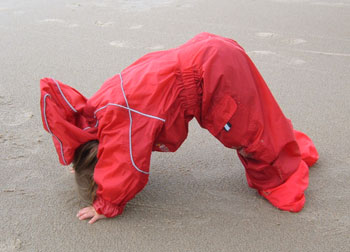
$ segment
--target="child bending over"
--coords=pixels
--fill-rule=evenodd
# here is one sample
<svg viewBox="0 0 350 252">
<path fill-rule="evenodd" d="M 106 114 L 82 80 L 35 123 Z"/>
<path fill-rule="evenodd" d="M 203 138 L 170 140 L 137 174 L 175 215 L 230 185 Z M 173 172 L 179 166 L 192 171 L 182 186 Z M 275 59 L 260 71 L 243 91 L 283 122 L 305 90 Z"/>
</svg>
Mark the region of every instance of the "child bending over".
<svg viewBox="0 0 350 252">
<path fill-rule="evenodd" d="M 41 108 L 44 127 L 51 135 L 61 163 L 68 166 L 72 161 L 79 192 L 91 201 L 91 206 L 80 210 L 77 216 L 81 219 L 91 219 L 89 223 L 105 217 L 114 217 L 121 214 L 127 202 L 146 186 L 149 175 L 150 158 L 152 151 L 175 152 L 187 137 L 189 120 L 196 118 L 201 127 L 206 129 L 225 146 L 236 150 L 245 169 L 248 185 L 255 189 L 273 205 L 282 210 L 297 212 L 302 209 L 305 201 L 304 192 L 308 185 L 308 167 L 314 164 L 319 157 L 311 140 L 304 134 L 293 129 L 291 122 L 284 115 L 255 66 L 243 49 L 234 40 L 207 33 L 201 33 L 179 47 L 165 51 L 154 52 L 144 56 L 118 74 L 106 81 L 89 100 L 74 89 L 48 77 L 40 81 L 41 95 Z"/>
</svg>

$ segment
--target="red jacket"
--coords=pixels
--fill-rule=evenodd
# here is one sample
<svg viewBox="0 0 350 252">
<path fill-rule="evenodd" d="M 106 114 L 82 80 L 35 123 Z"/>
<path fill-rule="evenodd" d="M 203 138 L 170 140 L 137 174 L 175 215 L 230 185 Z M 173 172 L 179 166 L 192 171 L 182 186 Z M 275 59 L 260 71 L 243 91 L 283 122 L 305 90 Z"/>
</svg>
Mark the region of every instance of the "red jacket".
<svg viewBox="0 0 350 252">
<path fill-rule="evenodd" d="M 310 165 L 317 160 L 317 153 L 310 140 L 301 133 L 301 139 L 305 139 L 313 151 L 300 152 L 292 126 L 282 113 L 255 67 L 243 50 L 235 41 L 207 33 L 201 33 L 183 45 L 174 49 L 147 54 L 113 77 L 105 82 L 95 95 L 88 100 L 76 90 L 51 78 L 42 79 L 40 83 L 41 93 L 41 106 L 44 128 L 51 133 L 61 163 L 67 165 L 72 162 L 75 148 L 90 140 L 99 139 L 98 162 L 95 168 L 94 179 L 98 186 L 97 197 L 93 204 L 98 213 L 111 217 L 121 214 L 126 203 L 144 188 L 148 180 L 151 151 L 176 151 L 187 137 L 189 122 L 194 116 L 201 126 L 207 129 L 227 147 L 237 149 L 240 157 L 245 168 L 249 185 L 255 188 L 275 206 L 284 210 L 299 211 L 304 203 L 304 191 L 307 187 L 308 175 L 302 157 L 311 159 Z M 283 165 L 275 164 L 279 159 L 283 160 Z M 286 192 L 293 196 L 285 197 Z"/>
</svg>

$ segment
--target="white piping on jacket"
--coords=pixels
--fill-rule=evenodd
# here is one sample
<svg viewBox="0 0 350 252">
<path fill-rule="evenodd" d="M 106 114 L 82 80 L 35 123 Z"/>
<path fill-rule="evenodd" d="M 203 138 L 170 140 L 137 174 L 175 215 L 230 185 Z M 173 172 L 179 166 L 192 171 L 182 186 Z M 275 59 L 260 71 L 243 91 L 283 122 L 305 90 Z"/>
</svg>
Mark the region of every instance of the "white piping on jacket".
<svg viewBox="0 0 350 252">
<path fill-rule="evenodd" d="M 61 95 L 72 110 L 76 113 L 77 113 L 77 111 L 69 102 L 63 93 L 57 81 L 51 78 L 55 83 L 57 86 L 61 94 Z"/>
<path fill-rule="evenodd" d="M 129 115 L 130 124 L 129 129 L 129 147 L 131 160 L 133 165 L 136 170 L 144 174 L 149 174 L 149 172 L 146 172 L 138 168 L 135 163 L 133 159 L 132 148 L 132 117 L 130 109 L 125 93 L 123 86 L 123 81 L 121 73 L 119 74 L 120 78 L 122 92 L 127 106 L 127 107 Z"/>
<path fill-rule="evenodd" d="M 131 107 L 126 107 L 122 105 L 113 103 L 108 103 L 108 104 L 98 109 L 94 112 L 96 118 L 96 113 L 103 109 L 104 109 L 109 106 L 113 106 L 120 107 L 133 112 L 137 113 L 146 117 L 149 117 L 150 118 L 159 120 L 165 122 L 165 119 L 163 119 L 159 117 L 147 114 L 141 112 L 130 108 Z"/>
<path fill-rule="evenodd" d="M 110 103 L 98 109 L 94 112 L 94 116 L 96 119 L 96 113 L 104 109 L 109 106 L 114 106 L 123 108 L 127 110 L 128 110 L 130 123 L 129 130 L 129 146 L 130 156 L 132 163 L 132 164 L 136 170 L 144 174 L 149 174 L 149 172 L 146 172 L 138 168 L 134 161 L 132 151 L 132 121 L 133 123 L 131 112 L 134 112 L 149 118 L 155 119 L 160 121 L 165 122 L 165 119 L 155 116 L 143 113 L 134 109 L 130 108 L 125 93 L 123 86 L 123 81 L 122 76 L 119 72 L 119 75 L 121 83 L 121 89 L 127 106 L 126 107 L 122 105 L 118 104 Z M 61 155 L 65 165 L 67 165 L 66 161 L 65 161 L 63 149 L 63 145 L 59 138 L 52 133 L 49 127 L 46 115 L 46 97 L 51 95 L 47 94 L 44 97 L 44 116 L 46 125 L 49 132 L 52 135 L 57 139 L 60 145 L 61 151 Z M 69 102 L 63 93 L 57 81 L 53 79 L 52 79 L 55 83 L 56 84 L 61 95 L 66 102 L 72 110 L 76 113 L 77 111 Z M 97 119 L 95 126 L 93 127 L 97 127 L 99 123 Z M 87 127 L 82 130 L 86 130 L 90 128 L 91 127 Z"/>
<path fill-rule="evenodd" d="M 121 88 L 126 105 L 126 107 L 122 105 L 118 104 L 110 103 L 96 110 L 94 113 L 95 119 L 96 117 L 96 113 L 104 109 L 109 106 L 114 106 L 122 108 L 128 110 L 130 123 L 129 130 L 129 149 L 131 161 L 134 168 L 138 171 L 144 174 L 149 174 L 149 172 L 144 171 L 137 167 L 137 166 L 134 161 L 133 157 L 132 148 L 132 121 L 133 123 L 131 112 L 134 112 L 144 116 L 147 117 L 165 122 L 165 119 L 163 119 L 159 117 L 143 113 L 139 111 L 133 109 L 129 107 L 128 100 L 127 100 L 123 86 L 123 79 L 121 74 L 119 73 L 120 80 L 121 84 Z M 96 124 L 96 128 L 98 124 L 98 119 Z"/>
<path fill-rule="evenodd" d="M 50 128 L 47 120 L 46 111 L 46 100 L 48 96 L 51 97 L 49 94 L 45 94 L 44 99 L 44 106 L 43 110 L 45 122 L 47 128 L 50 134 L 56 138 L 60 145 L 60 147 L 62 159 L 65 165 L 67 165 L 64 155 L 62 142 L 60 140 L 57 136 L 53 134 Z"/>
</svg>

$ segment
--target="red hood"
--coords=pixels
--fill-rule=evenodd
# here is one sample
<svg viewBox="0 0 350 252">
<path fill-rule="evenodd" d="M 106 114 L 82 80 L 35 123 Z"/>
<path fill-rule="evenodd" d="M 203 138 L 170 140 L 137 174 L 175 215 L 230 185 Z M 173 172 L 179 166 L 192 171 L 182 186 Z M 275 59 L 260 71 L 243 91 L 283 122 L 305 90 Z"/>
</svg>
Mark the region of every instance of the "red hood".
<svg viewBox="0 0 350 252">
<path fill-rule="evenodd" d="M 52 134 L 54 144 L 61 164 L 68 165 L 73 161 L 75 149 L 85 142 L 92 140 L 97 139 L 97 128 L 95 127 L 96 121 L 92 116 L 88 116 L 86 109 L 86 105 L 87 99 L 76 90 L 51 78 L 45 78 L 40 80 L 41 99 L 40 103 L 42 119 L 45 130 Z"/>
</svg>

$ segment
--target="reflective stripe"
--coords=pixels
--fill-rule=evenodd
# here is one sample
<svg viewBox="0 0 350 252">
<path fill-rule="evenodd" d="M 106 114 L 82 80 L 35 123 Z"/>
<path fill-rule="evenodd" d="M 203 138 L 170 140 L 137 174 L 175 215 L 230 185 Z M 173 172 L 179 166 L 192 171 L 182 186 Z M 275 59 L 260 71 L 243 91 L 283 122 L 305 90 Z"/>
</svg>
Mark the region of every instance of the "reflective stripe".
<svg viewBox="0 0 350 252">
<path fill-rule="evenodd" d="M 78 112 L 77 111 L 69 102 L 63 93 L 57 81 L 51 78 L 55 83 L 61 94 L 61 95 L 69 106 L 74 112 Z"/>
<path fill-rule="evenodd" d="M 149 172 L 146 172 L 138 168 L 135 163 L 133 159 L 132 148 L 132 117 L 130 108 L 125 94 L 123 86 L 123 81 L 122 76 L 123 75 L 119 74 L 120 77 L 121 87 L 123 94 L 127 107 L 129 115 L 130 124 L 129 129 L 129 145 L 130 157 L 133 165 L 136 170 L 144 174 L 149 174 Z"/>
<path fill-rule="evenodd" d="M 45 94 L 44 99 L 44 106 L 43 110 L 45 123 L 48 130 L 50 134 L 56 138 L 60 145 L 60 147 L 62 159 L 65 165 L 67 165 L 66 161 L 64 157 L 63 147 L 62 143 L 58 137 L 52 133 L 51 129 L 50 128 L 47 120 L 46 111 L 46 100 L 48 96 L 51 97 L 49 94 Z"/>
<path fill-rule="evenodd" d="M 98 109 L 94 112 L 95 117 L 96 117 L 96 113 L 99 112 L 99 111 L 104 109 L 109 106 L 114 106 L 126 109 L 128 110 L 150 118 L 159 120 L 165 122 L 165 119 L 163 119 L 159 117 L 147 114 L 141 112 L 130 108 L 131 107 L 126 107 L 122 105 L 119 104 L 109 103 L 108 104 Z"/>
<path fill-rule="evenodd" d="M 123 81 L 122 76 L 123 75 L 119 74 L 121 84 L 121 88 L 126 105 L 127 106 L 119 105 L 121 104 L 110 103 L 98 109 L 94 112 L 94 116 L 96 119 L 96 114 L 100 111 L 108 107 L 109 106 L 113 106 L 122 108 L 128 110 L 130 123 L 129 130 L 129 149 L 131 161 L 134 168 L 138 171 L 144 174 L 149 174 L 149 172 L 144 171 L 137 167 L 137 166 L 134 161 L 132 151 L 132 121 L 133 123 L 131 112 L 133 112 L 144 116 L 150 118 L 158 120 L 165 122 L 165 119 L 155 116 L 143 113 L 134 109 L 130 108 L 125 93 L 123 85 Z M 95 126 L 96 128 L 98 124 L 98 119 Z"/>
</svg>

